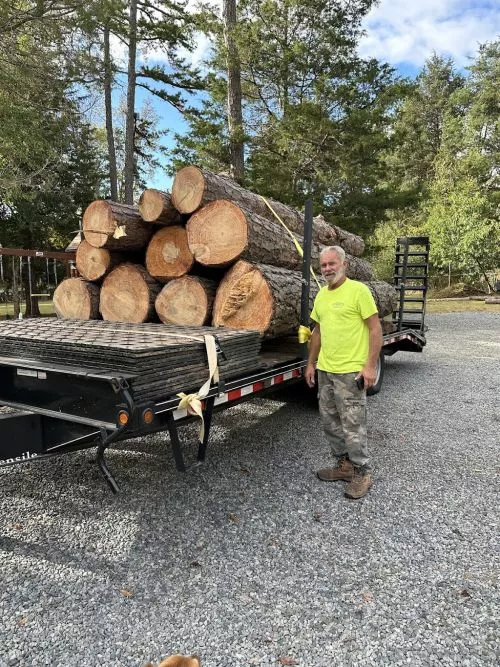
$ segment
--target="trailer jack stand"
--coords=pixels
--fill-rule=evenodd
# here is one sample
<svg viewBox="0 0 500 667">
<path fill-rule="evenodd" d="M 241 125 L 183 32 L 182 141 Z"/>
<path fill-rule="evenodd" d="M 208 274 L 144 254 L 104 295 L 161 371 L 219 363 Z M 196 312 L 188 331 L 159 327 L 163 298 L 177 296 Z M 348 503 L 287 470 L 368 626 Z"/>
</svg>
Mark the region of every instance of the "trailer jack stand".
<svg viewBox="0 0 500 667">
<path fill-rule="evenodd" d="M 176 467 L 179 472 L 187 472 L 187 470 L 200 466 L 205 461 L 214 405 L 215 400 L 215 396 L 207 398 L 204 413 L 205 431 L 203 441 L 199 443 L 196 462 L 189 465 L 185 463 L 177 426 L 171 411 L 167 417 L 167 426 L 170 437 L 172 451 Z"/>
<path fill-rule="evenodd" d="M 102 440 L 97 449 L 97 457 L 96 461 L 105 480 L 114 494 L 117 494 L 120 490 L 118 485 L 114 477 L 108 467 L 104 459 L 104 454 L 107 444 L 106 440 L 108 439 L 105 431 L 101 431 L 101 438 Z"/>
</svg>

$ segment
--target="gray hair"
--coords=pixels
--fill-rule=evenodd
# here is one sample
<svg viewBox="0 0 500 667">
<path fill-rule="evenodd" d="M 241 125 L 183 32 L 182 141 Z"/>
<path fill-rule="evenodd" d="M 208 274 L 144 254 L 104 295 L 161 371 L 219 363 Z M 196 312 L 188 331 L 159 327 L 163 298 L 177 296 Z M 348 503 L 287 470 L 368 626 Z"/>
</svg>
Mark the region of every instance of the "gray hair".
<svg viewBox="0 0 500 667">
<path fill-rule="evenodd" d="M 338 246 L 327 246 L 322 249 L 320 253 L 320 260 L 321 260 L 324 254 L 328 252 L 335 252 L 338 256 L 339 258 L 342 262 L 346 261 L 346 255 L 345 251 L 342 247 Z"/>
</svg>

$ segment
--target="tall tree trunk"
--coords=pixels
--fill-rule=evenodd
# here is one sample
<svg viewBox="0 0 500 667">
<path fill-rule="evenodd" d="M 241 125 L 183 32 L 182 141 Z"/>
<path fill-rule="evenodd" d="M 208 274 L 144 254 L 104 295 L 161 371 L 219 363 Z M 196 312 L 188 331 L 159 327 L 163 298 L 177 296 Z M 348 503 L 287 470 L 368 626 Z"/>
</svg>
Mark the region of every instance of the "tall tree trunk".
<svg viewBox="0 0 500 667">
<path fill-rule="evenodd" d="M 133 205 L 134 183 L 135 170 L 134 165 L 135 124 L 136 120 L 135 113 L 136 60 L 137 38 L 137 0 L 130 0 L 129 21 L 129 47 L 128 70 L 127 100 L 126 123 L 125 150 L 124 179 L 124 203 Z"/>
<path fill-rule="evenodd" d="M 236 0 L 223 0 L 224 37 L 227 55 L 228 92 L 227 97 L 229 138 L 230 138 L 230 171 L 233 178 L 241 184 L 244 180 L 244 153 L 243 130 L 241 72 L 237 45 L 234 38 L 234 31 L 236 27 Z"/>
<path fill-rule="evenodd" d="M 113 128 L 112 105 L 112 87 L 113 79 L 110 50 L 110 34 L 109 27 L 105 25 L 104 30 L 104 93 L 105 105 L 106 131 L 108 150 L 110 189 L 111 199 L 118 202 L 117 170 L 116 155 Z"/>
</svg>

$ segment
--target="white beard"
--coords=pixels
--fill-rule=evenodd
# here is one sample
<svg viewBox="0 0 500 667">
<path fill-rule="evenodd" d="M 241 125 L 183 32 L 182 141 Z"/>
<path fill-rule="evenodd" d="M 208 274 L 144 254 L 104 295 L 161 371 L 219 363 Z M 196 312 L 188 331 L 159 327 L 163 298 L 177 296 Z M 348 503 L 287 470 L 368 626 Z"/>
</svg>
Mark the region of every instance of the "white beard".
<svg viewBox="0 0 500 667">
<path fill-rule="evenodd" d="M 324 278 L 327 282 L 328 286 L 332 287 L 337 283 L 344 277 L 345 273 L 346 272 L 342 269 L 341 269 L 333 274 L 332 274 Z"/>
</svg>

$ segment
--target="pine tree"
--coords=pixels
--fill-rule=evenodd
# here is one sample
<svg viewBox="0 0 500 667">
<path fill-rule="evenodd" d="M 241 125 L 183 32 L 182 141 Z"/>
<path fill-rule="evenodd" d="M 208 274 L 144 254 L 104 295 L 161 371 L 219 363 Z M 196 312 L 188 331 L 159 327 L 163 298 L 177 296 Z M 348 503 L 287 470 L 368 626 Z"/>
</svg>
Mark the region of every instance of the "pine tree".
<svg viewBox="0 0 500 667">
<path fill-rule="evenodd" d="M 244 135 L 248 153 L 246 180 L 251 188 L 302 208 L 305 198 L 312 197 L 317 211 L 325 212 L 330 219 L 365 234 L 383 213 L 386 202 L 377 185 L 383 169 L 382 154 L 390 141 L 389 132 L 392 108 L 401 91 L 390 68 L 373 60 L 365 61 L 357 56 L 356 47 L 362 33 L 361 21 L 374 3 L 370 0 L 356 0 L 348 4 L 337 0 L 271 0 L 257 5 L 249 0 L 240 0 L 239 19 L 233 34 L 237 48 L 242 80 Z M 227 121 L 227 112 L 223 117 L 225 126 L 211 122 L 204 108 L 191 119 L 190 130 L 181 141 L 175 157 L 195 156 L 197 162 L 213 161 L 213 157 L 229 159 Z M 219 94 L 225 83 L 225 52 L 221 20 L 211 12 L 205 26 L 214 41 L 214 53 L 210 63 L 215 73 L 207 91 L 219 110 L 223 110 L 224 97 Z M 223 170 L 230 171 L 227 160 Z"/>
<path fill-rule="evenodd" d="M 435 178 L 430 189 L 430 197 L 427 207 L 428 217 L 426 227 L 432 238 L 434 262 L 441 267 L 452 266 L 455 272 L 461 272 L 472 280 L 480 277 L 488 281 L 488 272 L 499 267 L 500 262 L 500 123 L 498 111 L 500 104 L 500 91 L 498 87 L 498 78 L 500 74 L 500 41 L 481 45 L 476 61 L 469 68 L 470 73 L 463 86 L 450 97 L 452 103 L 444 119 L 441 146 L 435 160 Z M 451 112 L 452 108 L 460 108 L 463 112 L 459 115 Z"/>
</svg>

